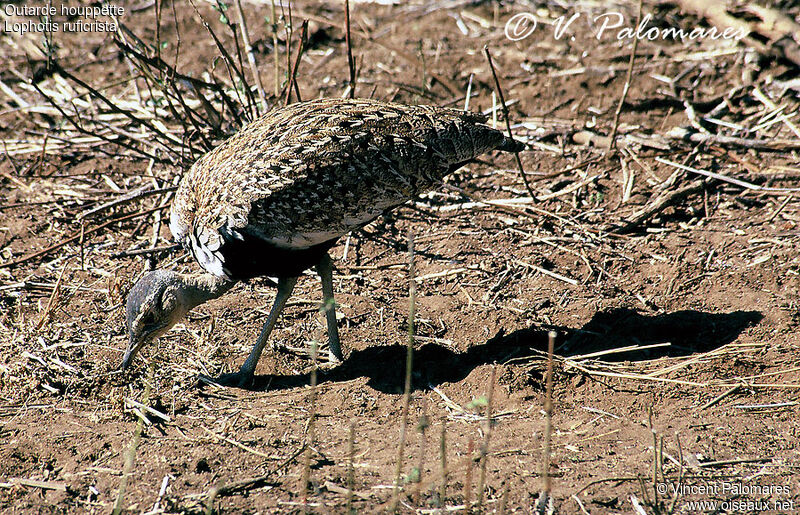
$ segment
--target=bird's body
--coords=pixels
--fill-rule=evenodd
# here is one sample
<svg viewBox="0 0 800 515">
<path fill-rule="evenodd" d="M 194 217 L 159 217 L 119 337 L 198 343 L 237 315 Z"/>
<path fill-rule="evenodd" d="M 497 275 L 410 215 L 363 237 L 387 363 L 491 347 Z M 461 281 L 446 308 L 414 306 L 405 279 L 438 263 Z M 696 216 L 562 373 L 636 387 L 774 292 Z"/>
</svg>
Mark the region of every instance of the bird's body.
<svg viewBox="0 0 800 515">
<path fill-rule="evenodd" d="M 188 246 L 203 269 L 215 275 L 241 279 L 262 275 L 295 276 L 313 264 L 340 237 L 434 186 L 442 177 L 461 164 L 485 152 L 508 143 L 501 133 L 479 123 L 486 119 L 477 114 L 429 106 L 407 106 L 367 100 L 323 99 L 297 103 L 268 113 L 198 160 L 181 182 L 172 207 L 170 227 L 176 239 Z M 302 257 L 308 251 L 310 259 Z"/>
<path fill-rule="evenodd" d="M 298 275 L 315 265 L 323 279 L 323 294 L 332 302 L 328 251 L 341 236 L 361 227 L 391 209 L 432 188 L 442 178 L 465 163 L 492 149 L 516 151 L 522 146 L 482 123 L 486 120 L 479 114 L 431 106 L 411 106 L 367 100 L 320 99 L 291 105 L 271 111 L 198 160 L 181 181 L 172 206 L 169 226 L 176 240 L 188 248 L 204 270 L 213 276 L 202 283 L 217 284 L 223 293 L 235 281 L 261 276 L 277 277 L 284 283 L 283 293 L 287 298 Z M 339 356 L 337 334 L 334 348 L 335 316 L 329 308 L 329 334 L 332 351 Z M 262 348 L 270 329 L 266 325 L 259 342 Z M 255 366 L 248 358 L 250 378 Z"/>
</svg>

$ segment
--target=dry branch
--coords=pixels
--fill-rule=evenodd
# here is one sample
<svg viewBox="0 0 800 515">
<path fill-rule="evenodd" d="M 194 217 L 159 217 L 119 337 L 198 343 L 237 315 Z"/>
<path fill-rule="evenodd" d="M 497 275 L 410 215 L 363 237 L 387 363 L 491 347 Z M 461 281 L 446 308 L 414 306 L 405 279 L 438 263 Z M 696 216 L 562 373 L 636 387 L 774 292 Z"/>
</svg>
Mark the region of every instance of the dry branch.
<svg viewBox="0 0 800 515">
<path fill-rule="evenodd" d="M 721 146 L 739 148 L 760 150 L 765 151 L 786 152 L 800 149 L 800 140 L 784 139 L 766 139 L 744 138 L 699 132 L 685 127 L 675 127 L 666 133 L 667 138 L 701 144 L 716 144 Z"/>
<path fill-rule="evenodd" d="M 129 220 L 152 213 L 167 207 L 168 206 L 159 206 L 154 208 L 124 216 L 111 220 L 91 229 L 84 231 L 80 230 L 74 233 L 68 238 L 39 251 L 33 253 L 18 259 L 4 263 L 0 263 L 0 269 L 13 267 L 50 253 L 64 246 L 81 238 L 82 233 L 86 236 L 100 231 L 116 223 Z"/>
<path fill-rule="evenodd" d="M 510 123 L 510 115 L 501 86 L 496 72 L 488 45 L 484 46 L 484 52 L 491 70 L 498 96 L 501 102 L 507 130 L 508 136 L 513 142 L 514 139 Z M 531 187 L 529 182 L 519 155 L 519 151 L 514 150 L 514 153 L 520 175 L 527 190 L 531 198 L 535 200 L 535 195 Z"/>
<path fill-rule="evenodd" d="M 694 193 L 701 191 L 710 179 L 699 179 L 687 185 L 676 190 L 668 191 L 664 192 L 646 206 L 635 213 L 625 221 L 625 225 L 619 228 L 614 231 L 620 234 L 631 232 L 647 220 L 667 208 L 686 197 Z"/>
</svg>

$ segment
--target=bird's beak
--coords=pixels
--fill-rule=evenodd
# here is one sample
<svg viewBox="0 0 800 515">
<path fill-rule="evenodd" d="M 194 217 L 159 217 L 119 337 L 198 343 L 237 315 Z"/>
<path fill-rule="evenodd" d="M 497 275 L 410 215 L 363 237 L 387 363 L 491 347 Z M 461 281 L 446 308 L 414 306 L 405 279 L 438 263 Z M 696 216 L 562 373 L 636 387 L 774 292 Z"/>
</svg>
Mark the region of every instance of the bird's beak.
<svg viewBox="0 0 800 515">
<path fill-rule="evenodd" d="M 145 343 L 145 339 L 137 339 L 132 336 L 129 339 L 129 343 L 123 358 L 121 366 L 121 370 L 123 371 L 127 370 L 138 351 L 143 345 Z"/>
</svg>

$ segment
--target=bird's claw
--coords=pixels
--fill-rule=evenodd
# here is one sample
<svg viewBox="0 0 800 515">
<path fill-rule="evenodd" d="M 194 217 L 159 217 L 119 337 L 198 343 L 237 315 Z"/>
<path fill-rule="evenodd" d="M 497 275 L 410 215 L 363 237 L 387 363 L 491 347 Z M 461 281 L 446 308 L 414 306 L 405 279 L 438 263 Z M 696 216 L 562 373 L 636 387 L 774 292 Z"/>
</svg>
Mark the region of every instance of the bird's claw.
<svg viewBox="0 0 800 515">
<path fill-rule="evenodd" d="M 213 378 L 202 375 L 201 374 L 200 379 L 205 382 L 215 384 L 226 387 L 231 387 L 235 388 L 248 389 L 252 387 L 254 382 L 254 376 L 251 374 L 244 373 L 240 371 L 235 373 L 222 374 L 217 377 Z"/>
</svg>

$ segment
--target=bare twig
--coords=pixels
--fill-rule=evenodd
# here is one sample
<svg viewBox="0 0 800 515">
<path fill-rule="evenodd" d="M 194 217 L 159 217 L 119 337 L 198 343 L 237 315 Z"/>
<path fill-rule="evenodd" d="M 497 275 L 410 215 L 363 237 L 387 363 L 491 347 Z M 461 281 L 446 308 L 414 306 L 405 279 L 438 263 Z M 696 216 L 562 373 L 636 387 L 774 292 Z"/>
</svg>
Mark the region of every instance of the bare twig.
<svg viewBox="0 0 800 515">
<path fill-rule="evenodd" d="M 352 53 L 351 41 L 350 18 L 349 0 L 345 0 L 344 4 L 345 12 L 345 38 L 347 51 L 347 55 L 349 74 L 349 96 L 351 99 L 355 97 L 356 83 L 356 71 Z"/>
<path fill-rule="evenodd" d="M 259 96 L 261 100 L 263 108 L 266 108 L 266 98 L 260 76 L 260 74 L 251 44 L 244 14 L 241 3 L 241 0 L 236 0 L 237 10 L 238 12 L 242 37 L 252 74 L 254 78 Z"/>
<path fill-rule="evenodd" d="M 290 69 L 289 82 L 287 85 L 287 90 L 285 102 L 285 106 L 291 104 L 291 94 L 293 87 L 298 101 L 302 101 L 302 100 L 296 78 L 297 72 L 304 49 L 307 36 L 308 20 L 304 20 L 302 26 L 300 41 L 299 42 L 297 56 L 293 65 Z"/>
<path fill-rule="evenodd" d="M 796 139 L 767 139 L 745 138 L 716 134 L 697 132 L 684 127 L 675 127 L 666 133 L 666 137 L 671 139 L 687 141 L 694 143 L 714 144 L 726 147 L 735 147 L 767 151 L 788 151 L 800 149 L 800 142 Z"/>
<path fill-rule="evenodd" d="M 694 168 L 659 157 L 654 158 L 659 162 L 679 169 L 739 186 L 745 189 L 770 193 L 787 193 L 800 192 L 800 188 L 778 188 L 762 186 L 746 181 L 734 178 L 718 173 Z"/>
<path fill-rule="evenodd" d="M 275 0 L 271 0 L 270 23 L 270 28 L 272 33 L 273 47 L 274 82 L 274 95 L 277 99 L 280 95 L 280 78 L 279 80 L 280 71 L 278 47 L 277 24 L 277 18 L 275 6 Z"/>
<path fill-rule="evenodd" d="M 136 189 L 124 195 L 117 197 L 113 200 L 83 212 L 78 215 L 78 219 L 83 219 L 104 210 L 141 198 L 148 196 L 172 192 L 176 190 L 176 186 L 157 189 L 151 189 L 151 185 L 149 184 Z"/>
<path fill-rule="evenodd" d="M 11 478 L 7 481 L 12 485 L 15 484 L 28 487 L 39 488 L 45 490 L 54 490 L 63 492 L 67 492 L 67 485 L 64 483 L 21 478 Z"/>
<path fill-rule="evenodd" d="M 488 45 L 484 45 L 484 51 L 490 67 L 495 84 L 497 94 L 500 100 L 504 115 L 508 136 L 510 139 L 514 140 L 510 122 L 510 116 L 502 89 L 497 75 L 495 69 L 490 51 Z M 530 185 L 522 164 L 518 151 L 514 152 L 520 174 L 527 191 L 532 199 L 536 198 L 534 193 Z"/>
<path fill-rule="evenodd" d="M 110 255 L 110 259 L 116 259 L 136 256 L 154 254 L 162 252 L 172 251 L 181 248 L 180 244 L 177 243 L 169 245 L 140 249 L 118 252 Z"/>
<path fill-rule="evenodd" d="M 554 330 L 548 333 L 548 346 L 546 380 L 546 393 L 544 406 L 546 426 L 545 424 L 542 464 L 543 490 L 540 495 L 536 508 L 536 512 L 542 514 L 547 513 L 547 507 L 550 502 L 551 484 L 550 468 L 551 462 L 552 413 L 553 409 L 552 397 L 553 383 L 553 355 L 557 334 Z"/>
<path fill-rule="evenodd" d="M 317 342 L 315 340 L 311 342 L 311 354 L 313 362 L 310 381 L 311 381 L 309 396 L 309 418 L 307 424 L 306 447 L 306 452 L 301 484 L 303 504 L 307 505 L 309 486 L 310 488 L 311 454 L 312 448 L 314 444 L 315 434 L 316 402 L 317 372 Z"/>
<path fill-rule="evenodd" d="M 709 179 L 699 179 L 676 190 L 668 191 L 661 195 L 649 204 L 635 213 L 625 221 L 625 225 L 617 229 L 615 232 L 623 234 L 631 231 L 653 216 L 659 213 L 676 202 L 691 194 L 701 191 Z"/>
<path fill-rule="evenodd" d="M 262 486 L 273 476 L 292 462 L 298 457 L 305 452 L 308 444 L 304 444 L 294 453 L 273 469 L 262 475 L 225 485 L 216 489 L 216 496 L 226 496 L 236 493 L 245 492 Z"/>
<path fill-rule="evenodd" d="M 35 328 L 38 332 L 42 328 L 49 318 L 53 308 L 55 300 L 58 295 L 64 274 L 70 259 L 66 259 L 63 266 L 43 312 Z"/>
<path fill-rule="evenodd" d="M 441 476 L 441 482 L 439 492 L 437 507 L 441 507 L 446 504 L 446 498 L 448 475 L 447 456 L 446 439 L 447 419 L 443 417 L 440 439 L 439 452 L 440 450 Z"/>
<path fill-rule="evenodd" d="M 217 35 L 198 10 L 193 0 L 189 1 L 204 27 L 214 41 L 229 71 L 232 70 L 240 81 L 247 99 L 249 111 L 249 116 L 254 117 L 255 101 L 242 71 L 237 66 Z M 234 85 L 234 89 L 238 92 L 238 88 L 235 87 L 235 81 L 231 75 L 231 81 Z"/>
<path fill-rule="evenodd" d="M 408 238 L 409 264 L 409 304 L 408 337 L 406 360 L 406 367 L 400 441 L 399 441 L 391 512 L 398 512 L 401 475 L 403 465 L 408 421 L 408 416 L 411 394 L 411 383 L 413 360 L 414 334 L 415 302 L 416 287 L 414 261 L 414 238 L 413 233 L 409 231 Z"/>
<path fill-rule="evenodd" d="M 113 515 L 119 515 L 123 510 L 123 504 L 129 478 L 133 470 L 135 463 L 137 449 L 141 438 L 141 434 L 144 426 L 144 418 L 140 416 L 135 429 L 129 447 L 124 454 L 124 461 L 121 480 L 119 488 L 112 512 Z M 148 376 L 145 382 L 145 388 L 142 405 L 148 406 L 151 392 L 155 370 L 155 363 L 152 361 L 148 369 Z"/>
<path fill-rule="evenodd" d="M 354 470 L 355 440 L 355 422 L 351 422 L 349 430 L 348 449 L 347 487 L 347 501 L 345 513 L 349 515 L 351 514 L 353 509 L 352 506 L 355 487 Z"/>
<path fill-rule="evenodd" d="M 79 231 L 68 238 L 39 251 L 9 262 L 4 263 L 0 263 L 0 268 L 4 268 L 13 267 L 49 253 L 77 240 L 81 237 L 81 231 Z M 93 234 L 113 224 L 146 215 L 165 208 L 167 206 L 159 206 L 154 208 L 121 217 L 111 220 L 89 230 L 85 231 L 85 235 Z"/>
<path fill-rule="evenodd" d="M 470 437 L 468 441 L 467 450 L 465 460 L 466 460 L 465 475 L 463 490 L 464 507 L 464 513 L 468 514 L 472 513 L 472 483 L 474 463 L 474 442 L 473 437 Z"/>
<path fill-rule="evenodd" d="M 620 100 L 616 110 L 613 122 L 612 131 L 610 135 L 607 148 L 607 153 L 614 149 L 620 115 L 630 87 L 635 59 L 639 38 L 633 38 L 632 48 L 626 76 L 625 82 Z M 641 19 L 642 6 L 643 0 L 639 0 L 638 7 L 637 17 L 635 26 L 639 26 Z"/>
<path fill-rule="evenodd" d="M 487 465 L 489 449 L 493 425 L 493 408 L 494 386 L 496 378 L 497 365 L 493 365 L 490 380 L 488 398 L 486 408 L 486 428 L 484 434 L 484 440 L 480 450 L 480 469 L 477 493 L 477 509 L 479 513 L 482 511 L 485 483 Z"/>
</svg>

